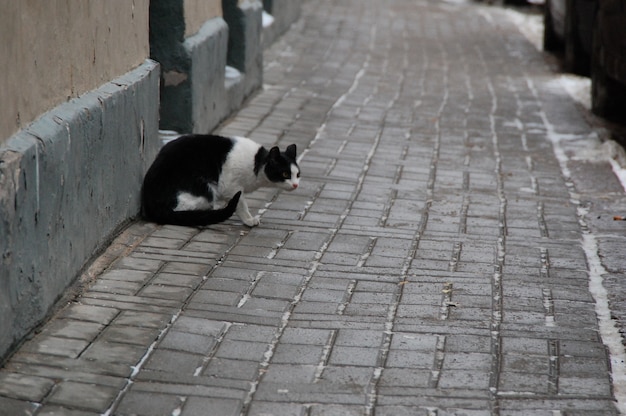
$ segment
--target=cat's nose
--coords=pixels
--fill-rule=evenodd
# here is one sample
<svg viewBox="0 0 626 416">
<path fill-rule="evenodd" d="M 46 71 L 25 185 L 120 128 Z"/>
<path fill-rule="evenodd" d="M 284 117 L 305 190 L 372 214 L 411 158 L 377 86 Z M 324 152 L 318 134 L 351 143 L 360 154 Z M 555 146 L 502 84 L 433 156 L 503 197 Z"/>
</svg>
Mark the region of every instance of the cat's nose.
<svg viewBox="0 0 626 416">
<path fill-rule="evenodd" d="M 294 183 L 295 184 L 292 184 L 293 189 L 294 189 L 298 188 L 298 184 Z"/>
</svg>

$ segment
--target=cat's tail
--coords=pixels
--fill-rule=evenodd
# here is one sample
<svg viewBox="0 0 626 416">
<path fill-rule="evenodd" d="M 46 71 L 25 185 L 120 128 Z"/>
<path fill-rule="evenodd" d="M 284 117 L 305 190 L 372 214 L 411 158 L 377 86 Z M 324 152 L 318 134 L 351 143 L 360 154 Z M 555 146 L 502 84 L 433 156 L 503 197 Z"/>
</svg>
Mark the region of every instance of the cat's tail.
<svg viewBox="0 0 626 416">
<path fill-rule="evenodd" d="M 215 210 L 200 210 L 178 211 L 170 211 L 166 214 L 158 218 L 147 218 L 150 220 L 159 223 L 186 226 L 201 226 L 219 223 L 226 220 L 232 216 L 235 211 L 242 193 L 241 191 L 238 191 L 228 203 L 226 207 Z"/>
</svg>

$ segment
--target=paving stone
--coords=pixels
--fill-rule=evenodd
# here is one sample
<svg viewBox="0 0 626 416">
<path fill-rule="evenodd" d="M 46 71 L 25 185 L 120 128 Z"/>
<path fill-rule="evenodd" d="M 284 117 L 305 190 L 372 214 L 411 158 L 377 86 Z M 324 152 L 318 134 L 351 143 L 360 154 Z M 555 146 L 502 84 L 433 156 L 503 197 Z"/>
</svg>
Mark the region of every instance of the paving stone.
<svg viewBox="0 0 626 416">
<path fill-rule="evenodd" d="M 267 298 L 272 298 L 293 299 L 299 291 L 300 287 L 296 284 L 294 285 L 282 283 L 280 282 L 270 281 L 270 278 L 264 278 L 264 279 L 256 284 L 253 292 L 253 296 Z"/>
<path fill-rule="evenodd" d="M 181 414 L 183 416 L 191 416 L 203 414 L 209 409 L 213 413 L 217 415 L 230 416 L 240 415 L 242 403 L 238 400 L 215 398 L 211 398 L 189 397 L 186 401 Z"/>
<path fill-rule="evenodd" d="M 163 267 L 162 271 L 166 273 L 179 274 L 184 274 L 196 276 L 204 276 L 210 269 L 211 262 L 209 259 L 204 262 L 200 263 L 178 262 L 174 261 L 170 261 Z"/>
<path fill-rule="evenodd" d="M 113 318 L 119 314 L 119 310 L 112 308 L 108 308 L 89 305 L 72 304 L 61 312 L 60 316 L 65 318 L 98 323 L 106 325 L 106 324 L 110 323 Z"/>
<path fill-rule="evenodd" d="M 207 385 L 190 383 L 180 383 L 162 382 L 152 380 L 148 381 L 138 381 L 133 385 L 136 392 L 140 391 L 163 395 L 170 394 L 180 396 L 190 396 L 209 397 L 242 400 L 244 395 L 244 391 L 240 389 L 229 387 L 219 387 Z"/>
<path fill-rule="evenodd" d="M 215 337 L 225 330 L 226 326 L 225 322 L 213 321 L 186 316 L 180 316 L 175 322 L 172 327 L 173 330 Z"/>
<path fill-rule="evenodd" d="M 185 398 L 172 395 L 166 395 L 142 392 L 136 392 L 131 389 L 124 397 L 117 408 L 116 412 L 121 415 L 126 415 L 159 416 L 157 415 L 167 416 L 172 415 L 176 409 L 180 409 L 186 402 Z"/>
<path fill-rule="evenodd" d="M 118 393 L 118 389 L 95 384 L 87 384 L 68 381 L 62 381 L 47 400 L 48 403 L 65 406 L 72 408 L 78 408 L 90 411 L 96 411 L 102 413 L 109 407 Z"/>
<path fill-rule="evenodd" d="M 163 285 L 178 286 L 185 287 L 193 289 L 200 285 L 203 281 L 202 277 L 189 275 L 175 274 L 163 273 L 159 273 L 152 281 L 153 284 L 158 285 Z"/>
<path fill-rule="evenodd" d="M 13 355 L 5 367 L 9 371 L 21 372 L 21 369 L 25 366 L 31 366 L 34 370 L 28 374 L 37 374 L 40 369 L 45 372 L 46 367 L 50 367 L 50 371 L 53 373 L 59 369 L 70 372 L 75 370 L 78 372 L 82 372 L 99 375 L 99 374 L 125 378 L 129 376 L 131 372 L 131 366 L 117 363 L 101 362 L 60 357 L 56 356 L 52 360 L 49 355 L 41 354 L 35 354 L 19 351 Z"/>
<path fill-rule="evenodd" d="M 441 389 L 469 389 L 484 390 L 488 388 L 489 384 L 489 374 L 478 372 L 475 370 L 456 370 L 452 371 L 443 371 L 441 374 L 438 385 Z M 501 389 L 506 390 L 504 386 Z"/>
<path fill-rule="evenodd" d="M 220 305 L 234 306 L 239 303 L 242 297 L 241 291 L 234 292 L 230 292 L 218 290 L 201 290 L 194 294 L 190 302 L 192 304 L 201 303 L 199 304 Z"/>
<path fill-rule="evenodd" d="M 40 402 L 49 392 L 56 383 L 53 379 L 28 375 L 24 374 L 4 372 L 0 374 L 0 395 L 12 398 L 30 400 L 34 402 Z M 7 401 L 7 406 L 17 406 L 17 404 L 11 401 Z"/>
<path fill-rule="evenodd" d="M 116 324 L 147 328 L 162 328 L 171 320 L 172 316 L 168 315 L 148 312 L 142 312 L 130 310 L 128 311 L 122 311 L 115 321 Z"/>
<path fill-rule="evenodd" d="M 300 404 L 255 401 L 250 407 L 248 414 L 252 416 L 278 415 L 291 416 L 301 416 L 305 415 L 307 411 L 305 405 Z"/>
<path fill-rule="evenodd" d="M 49 335 L 53 337 L 68 338 L 91 340 L 95 338 L 100 333 L 104 327 L 102 324 L 93 322 L 86 322 L 78 320 L 64 319 L 58 319 L 52 321 L 43 329 L 42 334 Z"/>
<path fill-rule="evenodd" d="M 163 262 L 159 260 L 153 259 L 147 259 L 136 256 L 131 256 L 127 257 L 124 257 L 115 264 L 115 268 L 124 269 L 136 270 L 149 272 L 153 272 L 159 269 Z"/>
<path fill-rule="evenodd" d="M 151 370 L 168 373 L 173 373 L 192 374 L 202 365 L 202 355 L 189 353 L 181 351 L 175 351 L 163 349 L 158 349 L 152 353 L 145 365 L 146 370 Z"/>
<path fill-rule="evenodd" d="M 157 328 L 143 328 L 135 326 L 125 326 L 113 324 L 106 329 L 100 338 L 106 342 L 115 343 L 125 343 L 138 345 L 142 346 L 151 344 L 158 336 L 160 332 Z"/>
<path fill-rule="evenodd" d="M 150 247 L 170 249 L 178 249 L 185 245 L 188 239 L 182 238 L 174 238 L 158 237 L 153 235 L 149 237 L 142 241 L 141 246 L 144 247 Z"/>
<path fill-rule="evenodd" d="M 329 340 L 332 333 L 330 330 L 306 328 L 286 328 L 281 338 L 281 342 L 286 344 L 325 345 Z"/>
<path fill-rule="evenodd" d="M 288 364 L 284 364 L 274 363 L 267 368 L 264 372 L 263 379 L 268 382 L 285 383 L 311 383 L 315 378 L 316 366 L 312 365 Z"/>
<path fill-rule="evenodd" d="M 82 365 L 85 361 L 77 360 L 76 365 L 71 368 L 58 366 L 56 367 L 43 364 L 12 364 L 10 370 L 18 374 L 28 374 L 28 375 L 42 378 L 48 381 L 71 380 L 87 384 L 98 384 L 120 389 L 124 387 L 127 381 L 128 370 L 123 374 L 114 374 L 106 368 L 102 368 L 97 371 L 93 368 L 88 368 L 88 365 Z M 36 381 L 31 387 L 37 385 Z M 95 370 L 90 373 L 89 370 Z"/>
<path fill-rule="evenodd" d="M 382 331 L 355 330 L 349 329 L 340 329 L 334 344 L 334 345 L 352 347 L 375 347 L 381 345 L 383 340 L 384 335 Z"/>
<path fill-rule="evenodd" d="M 256 297 L 250 297 L 243 306 L 241 306 L 242 311 L 259 311 L 259 313 L 266 312 L 283 312 L 287 310 L 290 306 L 290 302 L 283 299 L 271 299 Z"/>
<path fill-rule="evenodd" d="M 228 332 L 226 335 L 226 339 L 235 340 L 271 343 L 276 335 L 277 329 L 272 326 L 266 326 L 246 324 L 242 324 L 240 325 L 233 325 L 228 328 Z"/>
<path fill-rule="evenodd" d="M 393 350 L 389 352 L 386 363 L 386 367 L 413 368 L 426 368 L 430 369 L 432 366 L 434 358 L 431 353 L 417 353 L 412 351 L 398 350 Z"/>
<path fill-rule="evenodd" d="M 71 358 L 77 358 L 87 347 L 90 343 L 90 340 L 70 339 L 43 335 L 37 337 L 23 346 L 23 351 L 33 353 L 47 354 L 51 356 L 57 356 Z"/>
<path fill-rule="evenodd" d="M 159 348 L 176 350 L 198 354 L 206 355 L 216 344 L 216 339 L 212 337 L 171 330 L 167 332 L 167 333 L 159 344 Z"/>
<path fill-rule="evenodd" d="M 224 340 L 221 344 L 215 356 L 221 358 L 237 359 L 246 360 L 261 361 L 268 348 L 268 345 L 264 343 L 228 340 Z"/>
<path fill-rule="evenodd" d="M 202 286 L 202 289 L 207 290 L 225 292 L 234 292 L 238 294 L 246 291 L 250 286 L 248 282 L 244 280 L 215 277 L 211 276 Z"/>
<path fill-rule="evenodd" d="M 332 351 L 329 362 L 334 365 L 365 366 L 376 367 L 380 352 L 378 348 L 347 347 L 341 346 L 336 346 Z"/>
<path fill-rule="evenodd" d="M 386 368 L 383 372 L 380 380 L 381 386 L 395 386 L 418 387 L 428 388 L 431 377 L 431 370 L 427 369 L 403 368 Z"/>
<path fill-rule="evenodd" d="M 137 282 L 142 283 L 146 281 L 151 277 L 152 277 L 153 273 L 149 271 L 145 271 L 128 269 L 113 269 L 107 271 L 100 276 L 98 280 L 103 279 L 114 280 L 118 280 L 128 282 Z"/>
<path fill-rule="evenodd" d="M 21 400 L 14 399 L 0 396 L 0 407 L 6 415 L 30 414 L 34 414 L 37 408 L 37 404 Z"/>
<path fill-rule="evenodd" d="M 323 352 L 321 346 L 314 345 L 294 344 L 279 344 L 274 352 L 272 359 L 272 363 L 297 364 L 306 364 L 315 365 L 319 363 L 322 357 Z"/>
<path fill-rule="evenodd" d="M 259 370 L 259 365 L 257 361 L 250 361 L 238 358 L 228 359 L 229 358 L 213 357 L 203 373 L 204 376 L 213 377 L 219 377 L 246 380 L 253 380 L 258 376 Z"/>
<path fill-rule="evenodd" d="M 501 375 L 499 389 L 502 391 L 508 391 L 520 393 L 542 393 L 546 391 L 548 387 L 549 377 L 547 374 L 538 374 L 520 373 L 506 372 Z"/>
<path fill-rule="evenodd" d="M 137 363 L 145 353 L 144 348 L 134 345 L 116 342 L 108 342 L 104 340 L 98 340 L 87 348 L 81 357 L 87 360 L 91 360 L 124 364 L 133 365 Z"/>
<path fill-rule="evenodd" d="M 424 408 L 415 407 L 393 406 L 378 406 L 377 409 L 377 413 L 380 416 L 427 416 L 431 410 Z"/>
<path fill-rule="evenodd" d="M 101 292 L 88 292 L 82 296 L 81 302 L 86 305 L 114 308 L 125 311 L 144 312 L 158 314 L 167 314 L 171 315 L 175 313 L 177 309 L 176 302 L 160 299 L 124 295 Z"/>
<path fill-rule="evenodd" d="M 115 294 L 134 295 L 140 290 L 142 286 L 142 282 L 128 282 L 116 280 L 99 279 L 93 286 L 92 284 L 91 290 L 97 292 L 102 292 Z"/>
<path fill-rule="evenodd" d="M 72 416 L 96 416 L 102 413 L 96 412 L 91 412 L 83 410 L 77 410 L 62 406 L 50 405 L 46 405 L 43 409 L 37 413 L 38 415 L 53 416 L 63 415 Z"/>
<path fill-rule="evenodd" d="M 337 416 L 341 415 L 350 416 L 358 416 L 362 414 L 362 408 L 358 406 L 334 405 L 330 404 L 313 404 L 310 409 L 310 414 L 317 416 L 331 416 L 335 415 Z"/>
<path fill-rule="evenodd" d="M 142 289 L 140 292 L 140 296 L 151 298 L 156 298 L 176 301 L 180 302 L 186 299 L 192 292 L 191 288 L 165 285 L 155 284 L 150 284 Z"/>
</svg>

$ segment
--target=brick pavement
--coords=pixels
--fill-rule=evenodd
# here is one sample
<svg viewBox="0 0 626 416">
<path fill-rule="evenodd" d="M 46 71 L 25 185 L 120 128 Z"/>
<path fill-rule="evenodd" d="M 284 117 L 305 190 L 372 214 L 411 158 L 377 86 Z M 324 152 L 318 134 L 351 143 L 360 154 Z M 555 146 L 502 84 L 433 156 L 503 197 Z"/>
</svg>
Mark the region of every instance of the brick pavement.
<svg viewBox="0 0 626 416">
<path fill-rule="evenodd" d="M 550 83 L 551 73 L 542 58 L 496 8 L 422 0 L 306 1 L 302 19 L 265 54 L 265 88 L 220 129 L 223 134 L 245 135 L 267 144 L 298 143 L 303 179 L 297 192 L 258 191 L 249 202 L 263 214 L 261 226 L 249 230 L 236 219 L 203 229 L 133 223 L 100 259 L 104 269 L 77 300 L 68 304 L 15 354 L 0 373 L 0 413 L 8 415 L 370 415 L 615 415 L 607 354 L 598 333 L 594 300 L 590 293 L 576 182 L 564 176 L 548 133 L 588 136 L 591 130 L 562 90 Z M 604 165 L 587 165 L 607 188 L 603 195 L 623 193 Z"/>
</svg>

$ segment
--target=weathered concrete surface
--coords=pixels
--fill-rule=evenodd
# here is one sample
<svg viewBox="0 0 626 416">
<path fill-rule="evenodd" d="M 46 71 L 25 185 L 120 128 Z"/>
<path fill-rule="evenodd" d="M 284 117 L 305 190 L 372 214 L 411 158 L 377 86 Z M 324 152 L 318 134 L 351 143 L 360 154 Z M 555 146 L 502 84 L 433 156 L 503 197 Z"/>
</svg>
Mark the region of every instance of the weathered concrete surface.
<svg viewBox="0 0 626 416">
<path fill-rule="evenodd" d="M 214 18 L 222 16 L 222 0 L 183 0 L 183 8 L 185 27 L 184 38 L 190 37 L 197 33 L 206 22 Z"/>
<path fill-rule="evenodd" d="M 227 64 L 242 73 L 243 92 L 244 98 L 262 86 L 263 66 L 263 57 L 261 40 L 262 30 L 262 15 L 263 7 L 261 2 L 257 0 L 247 0 L 238 2 L 233 0 L 224 0 L 223 5 L 224 18 L 229 26 Z"/>
<path fill-rule="evenodd" d="M 262 7 L 259 1 L 245 1 L 238 5 L 236 1 L 224 1 L 223 16 L 210 19 L 192 36 L 185 37 L 186 22 L 183 1 L 158 0 L 152 2 L 150 10 L 151 16 L 150 34 L 151 48 L 151 57 L 162 65 L 161 99 L 161 112 L 160 125 L 162 129 L 177 131 L 183 133 L 209 133 L 217 124 L 242 105 L 243 100 L 260 87 L 262 82 L 261 14 Z M 241 74 L 235 80 L 225 80 L 226 65 L 234 66 Z"/>
<path fill-rule="evenodd" d="M 45 114 L 26 129 L 15 135 L 0 148 L 0 256 L 0 356 L 38 324 L 84 265 L 120 226 L 139 212 L 139 191 L 144 172 L 158 150 L 158 65 L 152 61 L 147 61 L 138 68 Z"/>
<path fill-rule="evenodd" d="M 150 9 L 150 56 L 161 64 L 161 87 L 160 98 L 161 102 L 160 125 L 162 129 L 189 133 L 194 132 L 206 132 L 216 124 L 224 115 L 223 102 L 225 98 L 224 81 L 224 70 L 226 63 L 228 29 L 221 16 L 212 18 L 204 22 L 195 33 L 185 38 L 187 23 L 185 19 L 184 1 L 152 1 Z M 205 113 L 208 108 L 212 113 Z"/>
<path fill-rule="evenodd" d="M 301 20 L 265 53 L 264 87 L 218 132 L 252 137 L 267 145 L 298 143 L 303 178 L 299 189 L 293 193 L 257 192 L 250 203 L 262 216 L 261 226 L 248 230 L 237 219 L 204 229 L 164 226 L 139 222 L 128 228 L 116 244 L 124 248 L 78 301 L 67 306 L 0 371 L 0 407 L 14 412 L 140 415 L 235 415 L 599 415 L 618 415 L 606 348 L 589 282 L 597 271 L 593 252 L 582 244 L 591 235 L 602 241 L 623 235 L 623 223 L 596 217 L 597 210 L 620 206 L 625 196 L 606 161 L 581 161 L 585 149 L 599 145 L 594 129 L 586 123 L 545 62 L 500 10 L 473 3 L 420 0 L 317 0 L 304 3 Z M 602 264 L 614 271 L 624 267 L 624 258 L 602 249 Z"/>
<path fill-rule="evenodd" d="M 41 115 L 71 98 L 76 98 L 141 65 L 149 57 L 148 16 L 149 0 L 119 1 L 77 0 L 51 0 L 44 3 L 33 1 L 2 1 L 0 19 L 0 69 L 0 90 L 2 94 L 2 104 L 0 108 L 0 144 Z"/>
</svg>

